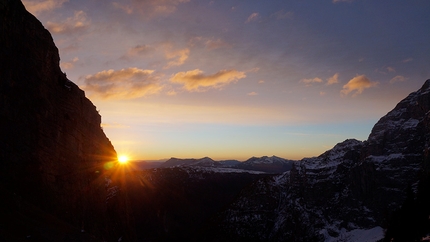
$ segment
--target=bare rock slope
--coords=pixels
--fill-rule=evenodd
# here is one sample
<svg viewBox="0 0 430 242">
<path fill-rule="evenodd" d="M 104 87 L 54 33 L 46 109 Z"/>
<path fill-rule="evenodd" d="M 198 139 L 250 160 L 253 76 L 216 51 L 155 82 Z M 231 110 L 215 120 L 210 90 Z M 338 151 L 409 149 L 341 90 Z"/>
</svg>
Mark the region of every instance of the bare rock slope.
<svg viewBox="0 0 430 242">
<path fill-rule="evenodd" d="M 105 202 L 109 194 L 106 179 L 113 170 L 105 170 L 105 164 L 116 160 L 116 152 L 100 126 L 101 118 L 93 104 L 85 96 L 84 92 L 68 79 L 59 66 L 59 54 L 50 34 L 34 16 L 27 12 L 19 0 L 1 0 L 0 6 L 0 187 L 4 196 L 3 203 L 7 203 L 8 207 L 2 207 L 2 219 L 23 216 L 24 219 L 15 219 L 15 227 L 22 227 L 22 232 L 14 232 L 1 225 L 14 226 L 13 221 L 1 221 L 0 229 L 8 241 L 19 240 L 24 232 L 29 236 L 37 234 L 43 239 L 50 240 L 64 239 L 65 233 L 63 237 L 43 232 L 42 223 L 29 223 L 31 215 L 20 209 L 24 203 L 30 207 L 40 209 L 40 213 L 34 219 L 49 215 L 61 220 L 73 227 L 90 233 L 97 238 L 118 238 L 122 232 L 121 224 L 126 222 L 125 213 L 117 209 L 120 203 L 126 203 L 118 196 L 117 201 Z"/>
</svg>

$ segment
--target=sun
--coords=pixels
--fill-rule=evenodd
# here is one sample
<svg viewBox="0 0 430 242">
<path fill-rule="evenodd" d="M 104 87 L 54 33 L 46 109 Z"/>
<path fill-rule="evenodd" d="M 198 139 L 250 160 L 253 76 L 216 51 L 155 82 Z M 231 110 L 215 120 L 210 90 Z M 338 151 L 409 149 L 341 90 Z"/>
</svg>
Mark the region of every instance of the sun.
<svg viewBox="0 0 430 242">
<path fill-rule="evenodd" d="M 128 157 L 124 155 L 120 155 L 118 158 L 118 162 L 122 164 L 126 164 L 129 160 L 129 158 Z"/>
</svg>

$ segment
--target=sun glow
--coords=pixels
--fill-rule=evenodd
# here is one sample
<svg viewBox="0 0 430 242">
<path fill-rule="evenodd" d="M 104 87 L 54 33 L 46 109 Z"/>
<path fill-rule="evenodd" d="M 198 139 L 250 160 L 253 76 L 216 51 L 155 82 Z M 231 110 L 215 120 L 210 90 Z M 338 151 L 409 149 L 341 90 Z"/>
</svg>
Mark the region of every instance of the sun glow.
<svg viewBox="0 0 430 242">
<path fill-rule="evenodd" d="M 118 158 L 118 162 L 122 164 L 126 164 L 129 160 L 129 158 L 128 157 L 124 155 L 120 155 Z"/>
</svg>

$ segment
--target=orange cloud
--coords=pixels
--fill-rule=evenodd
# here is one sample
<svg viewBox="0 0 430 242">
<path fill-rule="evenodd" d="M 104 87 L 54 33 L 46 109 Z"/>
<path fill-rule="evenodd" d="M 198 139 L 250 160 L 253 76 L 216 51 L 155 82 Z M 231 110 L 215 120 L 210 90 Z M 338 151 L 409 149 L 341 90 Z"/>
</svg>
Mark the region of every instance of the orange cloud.
<svg viewBox="0 0 430 242">
<path fill-rule="evenodd" d="M 403 76 L 397 75 L 399 76 L 396 76 L 389 81 L 391 84 L 398 82 L 403 82 L 407 80 L 408 79 Z"/>
<path fill-rule="evenodd" d="M 179 4 L 184 3 L 190 2 L 190 0 L 132 0 L 131 5 L 124 5 L 117 2 L 113 2 L 114 7 L 122 10 L 128 14 L 133 14 L 131 13 L 137 12 L 146 17 L 152 17 L 158 15 L 166 15 L 175 12 Z"/>
<path fill-rule="evenodd" d="M 165 55 L 168 60 L 170 60 L 166 66 L 164 68 L 166 69 L 175 66 L 179 66 L 183 64 L 188 58 L 190 53 L 190 50 L 187 48 L 173 51 L 168 47 L 165 51 Z"/>
<path fill-rule="evenodd" d="M 314 83 L 321 83 L 324 81 L 320 78 L 316 77 L 315 78 L 307 79 L 303 79 L 299 81 L 306 84 L 306 86 L 311 86 L 313 82 Z"/>
<path fill-rule="evenodd" d="M 222 70 L 214 74 L 210 75 L 204 75 L 204 72 L 198 69 L 193 70 L 185 72 L 180 72 L 171 77 L 170 80 L 173 83 L 183 84 L 184 88 L 189 91 L 205 91 L 210 88 L 222 88 L 222 87 L 238 80 L 246 77 L 245 72 L 241 72 L 234 70 Z"/>
<path fill-rule="evenodd" d="M 77 57 L 73 58 L 71 61 L 67 62 L 63 62 L 60 64 L 61 68 L 66 69 L 70 69 L 74 68 L 74 65 L 77 64 L 75 63 L 79 61 L 79 58 Z"/>
<path fill-rule="evenodd" d="M 171 90 L 166 93 L 168 96 L 176 96 L 177 94 L 178 93 L 174 90 Z"/>
<path fill-rule="evenodd" d="M 371 82 L 365 75 L 361 75 L 355 77 L 348 82 L 348 83 L 344 85 L 342 91 L 341 89 L 341 94 L 346 96 L 347 95 L 352 92 L 354 91 L 356 92 L 352 95 L 355 96 L 361 94 L 364 90 L 378 85 L 378 82 Z"/>
<path fill-rule="evenodd" d="M 335 73 L 332 77 L 328 78 L 327 81 L 326 85 L 330 85 L 338 83 L 339 81 L 338 82 L 339 73 Z"/>
<path fill-rule="evenodd" d="M 255 96 L 259 94 L 255 92 L 251 92 L 246 95 L 251 96 Z"/>
<path fill-rule="evenodd" d="M 153 50 L 153 48 L 149 46 L 145 45 L 138 45 L 134 47 L 130 49 L 129 48 L 128 54 L 131 55 L 140 55 L 145 54 Z"/>
<path fill-rule="evenodd" d="M 68 0 L 44 0 L 40 1 L 30 0 L 23 0 L 22 2 L 28 11 L 35 15 L 37 15 L 42 12 L 47 11 L 48 11 L 61 7 L 63 3 L 68 2 Z"/>
<path fill-rule="evenodd" d="M 98 97 L 105 99 L 129 99 L 138 98 L 147 95 L 158 93 L 163 87 L 159 84 L 160 76 L 156 74 L 155 75 L 153 70 L 144 70 L 136 68 L 126 68 L 128 69 L 114 70 L 107 70 L 99 72 L 93 75 L 88 75 L 84 77 L 85 86 L 81 87 L 85 90 Z"/>
<path fill-rule="evenodd" d="M 210 50 L 214 49 L 223 48 L 231 48 L 231 45 L 224 41 L 220 39 L 210 39 L 205 42 L 206 48 Z"/>
<path fill-rule="evenodd" d="M 210 50 L 222 48 L 230 48 L 233 46 L 219 38 L 218 39 L 202 37 L 203 36 L 197 36 L 191 38 L 188 43 L 191 46 L 197 46 L 195 45 L 203 46 L 207 49 Z"/>
<path fill-rule="evenodd" d="M 147 55 L 153 52 L 156 48 L 146 45 L 136 45 L 128 50 L 126 54 L 125 54 L 119 59 L 127 60 L 134 57 L 138 56 L 142 56 Z"/>
<path fill-rule="evenodd" d="M 50 22 L 49 20 L 47 23 L 47 29 L 53 33 L 63 34 L 66 33 L 72 33 L 78 31 L 83 30 L 89 27 L 90 23 L 90 20 L 88 20 L 85 12 L 83 11 L 78 11 L 76 12 L 75 12 L 73 17 L 67 18 L 64 22 L 58 23 Z"/>
<path fill-rule="evenodd" d="M 133 12 L 133 7 L 129 5 L 123 5 L 117 2 L 113 2 L 112 4 L 115 8 L 123 10 L 124 12 L 128 14 L 132 14 Z"/>
</svg>

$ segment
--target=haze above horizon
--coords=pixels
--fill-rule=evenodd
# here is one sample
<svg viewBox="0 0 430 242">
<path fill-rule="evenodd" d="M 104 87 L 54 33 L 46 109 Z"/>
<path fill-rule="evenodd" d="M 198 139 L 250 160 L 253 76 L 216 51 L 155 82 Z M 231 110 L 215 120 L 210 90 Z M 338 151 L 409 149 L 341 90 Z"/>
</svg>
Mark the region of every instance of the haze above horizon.
<svg viewBox="0 0 430 242">
<path fill-rule="evenodd" d="M 270 1 L 254 0 L 247 1 L 145 0 L 88 1 L 84 0 L 23 0 L 25 7 L 39 19 L 51 33 L 60 52 L 62 70 L 67 73 L 68 78 L 80 86 L 102 115 L 103 128 L 119 154 L 127 154 L 130 160 L 156 160 L 170 157 L 187 158 L 210 157 L 215 160 L 233 159 L 245 160 L 251 157 L 274 156 L 295 160 L 318 155 L 347 138 L 366 139 L 375 123 L 411 92 L 417 90 L 430 76 L 430 0 L 393 1 L 331 0 Z"/>
</svg>

